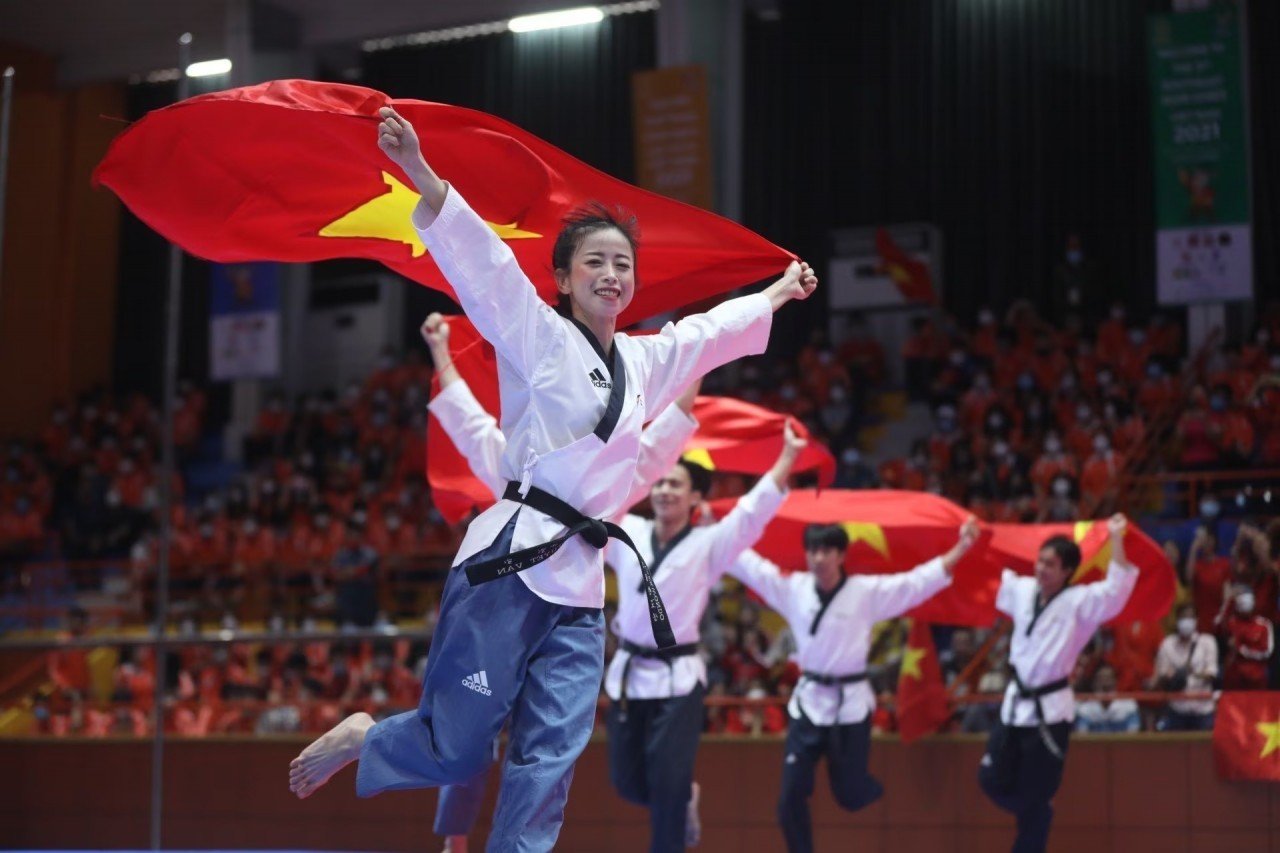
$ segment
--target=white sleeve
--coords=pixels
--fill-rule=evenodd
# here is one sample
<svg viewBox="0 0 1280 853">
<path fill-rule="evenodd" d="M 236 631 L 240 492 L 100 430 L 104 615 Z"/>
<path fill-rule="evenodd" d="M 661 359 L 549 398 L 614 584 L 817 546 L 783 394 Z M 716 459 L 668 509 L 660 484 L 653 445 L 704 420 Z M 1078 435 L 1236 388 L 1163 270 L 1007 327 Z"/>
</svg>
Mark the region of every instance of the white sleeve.
<svg viewBox="0 0 1280 853">
<path fill-rule="evenodd" d="M 550 306 L 539 297 L 535 288 L 521 269 L 510 249 L 468 205 L 450 184 L 441 209 L 431 222 L 423 223 L 417 216 L 417 207 L 412 218 L 415 230 L 452 288 L 465 313 L 483 337 L 493 345 L 500 356 L 526 381 L 531 381 L 537 366 L 552 347 L 562 346 L 566 333 L 565 324 Z"/>
<path fill-rule="evenodd" d="M 789 604 L 792 597 L 792 584 L 797 575 L 784 576 L 778 566 L 752 550 L 748 549 L 740 553 L 728 569 L 728 573 L 755 592 L 774 610 L 787 618 L 790 609 Z"/>
<path fill-rule="evenodd" d="M 725 301 L 708 312 L 688 316 L 677 323 L 668 323 L 659 334 L 632 338 L 642 349 L 643 390 L 648 410 L 660 411 L 676 399 L 694 378 L 741 357 L 763 353 L 767 345 L 772 321 L 772 306 L 767 297 L 758 293 Z"/>
<path fill-rule="evenodd" d="M 908 571 L 885 575 L 859 576 L 855 579 L 872 593 L 867 597 L 870 619 L 878 621 L 894 618 L 928 599 L 951 583 L 952 576 L 945 570 L 941 557 L 936 557 Z"/>
<path fill-rule="evenodd" d="M 1197 635 L 1196 659 L 1191 668 L 1194 673 L 1204 678 L 1216 678 L 1219 672 L 1218 661 L 1218 648 L 1216 638 L 1208 633 L 1203 635 Z"/>
<path fill-rule="evenodd" d="M 506 449 L 507 442 L 496 421 L 477 401 L 465 381 L 457 380 L 444 387 L 429 403 L 428 410 L 434 415 L 478 479 L 498 498 L 504 491 L 505 483 L 499 472 L 499 463 Z"/>
<path fill-rule="evenodd" d="M 685 445 L 698 427 L 698 422 L 675 404 L 666 407 L 643 431 L 637 465 L 628 496 L 623 505 L 625 511 L 645 497 L 653 484 L 671 469 L 679 458 Z"/>
<path fill-rule="evenodd" d="M 726 516 L 712 527 L 710 560 L 707 568 L 711 579 L 716 579 L 737 556 L 757 542 L 785 499 L 786 493 L 778 487 L 772 476 L 765 474 L 747 494 L 743 496 Z"/>
<path fill-rule="evenodd" d="M 1109 564 L 1106 578 L 1101 581 L 1081 585 L 1080 603 L 1077 608 L 1077 616 L 1099 625 L 1116 616 L 1123 608 L 1134 588 L 1138 578 L 1138 569 L 1130 564 L 1120 563 L 1113 560 Z"/>
<path fill-rule="evenodd" d="M 1015 610 L 1017 603 L 1015 587 L 1019 577 L 1016 572 L 1006 568 L 1002 571 L 1001 581 L 997 594 L 995 604 L 996 609 L 1011 618 L 1015 617 Z"/>
</svg>

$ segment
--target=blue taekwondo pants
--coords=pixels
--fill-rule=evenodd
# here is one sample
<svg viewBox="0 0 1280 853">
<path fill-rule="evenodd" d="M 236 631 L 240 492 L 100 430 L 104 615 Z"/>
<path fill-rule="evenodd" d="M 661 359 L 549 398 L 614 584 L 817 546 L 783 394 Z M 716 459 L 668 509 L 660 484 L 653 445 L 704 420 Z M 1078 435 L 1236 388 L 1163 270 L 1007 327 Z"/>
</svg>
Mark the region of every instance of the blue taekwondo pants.
<svg viewBox="0 0 1280 853">
<path fill-rule="evenodd" d="M 785 756 L 777 815 L 789 853 L 811 853 L 814 848 L 811 819 L 808 801 L 814 790 L 817 762 L 826 757 L 831 792 L 838 805 L 848 811 L 856 811 L 871 805 L 883 795 L 883 787 L 868 771 L 871 724 L 870 717 L 858 723 L 823 726 L 814 725 L 807 717 L 790 719 L 785 744 Z"/>
<path fill-rule="evenodd" d="M 695 758 L 704 722 L 703 698 L 706 690 L 699 683 L 690 694 L 664 699 L 629 700 L 612 704 L 607 714 L 609 766 L 611 780 L 620 797 L 649 808 L 651 832 L 650 850 L 656 853 L 685 850 L 687 808 L 690 798 Z"/>
<path fill-rule="evenodd" d="M 1062 781 L 1064 762 L 1070 739 L 1070 723 L 1048 724 L 1047 729 L 1063 758 L 1056 756 L 1049 751 L 1037 726 L 1023 727 L 1008 726 L 998 723 L 989 736 L 987 748 L 979 768 L 978 778 L 981 789 L 996 806 L 1014 815 L 1017 822 L 1017 832 L 1012 850 L 1016 853 L 1041 853 L 1046 849 L 1053 815 L 1052 800 Z"/>
<path fill-rule="evenodd" d="M 419 709 L 382 720 L 369 731 L 360 755 L 356 791 L 362 798 L 386 791 L 466 783 L 484 771 L 492 761 L 493 744 L 509 717 L 510 733 L 488 851 L 547 851 L 554 847 L 562 821 L 574 763 L 590 738 L 603 666 L 604 619 L 600 610 L 551 604 L 535 596 L 518 577 L 509 577 L 472 587 L 460 567 L 453 569 L 446 583 L 438 626 L 430 648 Z"/>
</svg>

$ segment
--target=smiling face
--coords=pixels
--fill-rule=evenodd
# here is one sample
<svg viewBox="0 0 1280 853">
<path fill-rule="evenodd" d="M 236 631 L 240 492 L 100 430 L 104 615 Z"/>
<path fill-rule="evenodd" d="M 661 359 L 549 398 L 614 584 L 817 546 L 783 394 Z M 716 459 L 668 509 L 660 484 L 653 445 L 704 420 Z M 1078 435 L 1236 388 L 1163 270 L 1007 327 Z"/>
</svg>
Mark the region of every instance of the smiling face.
<svg viewBox="0 0 1280 853">
<path fill-rule="evenodd" d="M 558 268 L 555 272 L 558 291 L 569 298 L 573 316 L 583 322 L 615 320 L 631 302 L 635 291 L 635 252 L 628 238 L 616 228 L 602 227 L 585 234 L 574 251 L 567 268 Z"/>
<path fill-rule="evenodd" d="M 658 479 L 651 488 L 650 501 L 656 520 L 668 524 L 679 524 L 688 520 L 693 510 L 702 500 L 703 494 L 694 487 L 690 473 L 683 465 L 677 464 L 664 476 Z"/>
</svg>

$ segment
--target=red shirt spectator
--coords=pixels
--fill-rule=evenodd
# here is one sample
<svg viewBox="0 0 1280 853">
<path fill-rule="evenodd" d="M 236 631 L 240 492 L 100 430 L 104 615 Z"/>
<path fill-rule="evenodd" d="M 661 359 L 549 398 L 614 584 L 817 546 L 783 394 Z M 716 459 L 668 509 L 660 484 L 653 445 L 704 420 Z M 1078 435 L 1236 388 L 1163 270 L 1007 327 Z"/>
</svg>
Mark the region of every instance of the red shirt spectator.
<svg viewBox="0 0 1280 853">
<path fill-rule="evenodd" d="M 1267 688 L 1268 663 L 1274 648 L 1274 631 L 1272 622 L 1265 617 L 1252 613 L 1252 593 L 1244 593 L 1237 597 L 1235 611 L 1224 621 L 1223 630 L 1227 652 L 1223 672 L 1223 688 L 1230 690 L 1263 690 Z"/>
<path fill-rule="evenodd" d="M 1121 691 L 1141 691 L 1153 675 L 1156 655 L 1164 638 L 1164 633 L 1159 623 L 1154 621 L 1136 621 L 1126 625 L 1116 627 L 1113 632 L 1114 644 L 1106 659 L 1115 671 L 1117 679 L 1117 689 Z"/>
<path fill-rule="evenodd" d="M 1124 466 L 1124 459 L 1110 448 L 1109 440 L 1101 432 L 1094 440 L 1094 453 L 1085 464 L 1080 479 L 1081 490 L 1084 496 L 1096 501 L 1105 495 L 1114 485 Z"/>
</svg>

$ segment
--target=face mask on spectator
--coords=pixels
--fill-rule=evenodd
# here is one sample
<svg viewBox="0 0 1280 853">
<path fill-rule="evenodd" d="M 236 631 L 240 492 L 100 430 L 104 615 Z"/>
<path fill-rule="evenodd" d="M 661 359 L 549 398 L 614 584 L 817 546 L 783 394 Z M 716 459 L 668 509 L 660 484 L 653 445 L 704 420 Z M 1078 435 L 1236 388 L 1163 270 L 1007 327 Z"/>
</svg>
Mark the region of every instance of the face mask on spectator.
<svg viewBox="0 0 1280 853">
<path fill-rule="evenodd" d="M 118 507 L 121 503 L 121 496 L 116 490 L 107 491 L 105 498 L 106 505 L 113 508 Z"/>
<path fill-rule="evenodd" d="M 1141 329 L 1132 329 L 1129 333 L 1129 338 L 1132 344 L 1139 346 L 1145 342 L 1145 331 Z"/>
<path fill-rule="evenodd" d="M 992 310 L 983 308 L 978 315 L 978 323 L 985 326 L 995 324 L 995 317 Z"/>
<path fill-rule="evenodd" d="M 1005 424 L 1005 420 L 1004 415 L 998 412 L 994 412 L 988 417 L 987 422 L 988 427 L 993 430 L 998 430 L 1003 428 Z"/>
<path fill-rule="evenodd" d="M 1202 517 L 1209 519 L 1215 518 L 1219 515 L 1221 507 L 1219 501 L 1214 497 L 1210 496 L 1202 499 L 1200 503 L 1200 512 Z"/>
<path fill-rule="evenodd" d="M 1068 249 L 1066 252 L 1066 258 L 1068 263 L 1073 266 L 1077 266 L 1083 261 L 1083 252 L 1079 249 Z"/>
<path fill-rule="evenodd" d="M 399 529 L 401 524 L 401 520 L 399 516 L 395 515 L 388 515 L 385 519 L 385 525 L 388 531 L 392 531 L 393 532 Z"/>
<path fill-rule="evenodd" d="M 1056 454 L 1060 452 L 1062 448 L 1061 442 L 1056 436 L 1051 436 L 1045 439 L 1044 449 L 1047 454 Z"/>
<path fill-rule="evenodd" d="M 1255 604 L 1254 593 L 1246 591 L 1238 594 L 1235 600 L 1237 611 L 1243 615 L 1248 615 L 1254 612 Z"/>
<path fill-rule="evenodd" d="M 1031 390 L 1034 386 L 1034 378 L 1030 373 L 1024 372 L 1017 377 L 1017 386 L 1020 390 L 1027 391 Z"/>
<path fill-rule="evenodd" d="M 847 466 L 854 466 L 860 461 L 860 451 L 855 448 L 848 448 L 842 452 L 841 460 Z"/>
<path fill-rule="evenodd" d="M 833 386 L 830 392 L 830 402 L 838 404 L 844 402 L 846 395 L 845 389 L 841 386 Z"/>
<path fill-rule="evenodd" d="M 1081 403 L 1077 408 L 1075 413 L 1077 421 L 1086 421 L 1090 419 L 1091 412 L 1088 405 Z"/>
<path fill-rule="evenodd" d="M 789 401 L 796 399 L 797 394 L 796 388 L 793 385 L 787 384 L 781 387 L 779 393 L 782 399 Z"/>
<path fill-rule="evenodd" d="M 1111 318 L 1115 320 L 1123 320 L 1125 316 L 1125 309 L 1121 306 L 1115 306 L 1111 309 L 1110 314 Z"/>
<path fill-rule="evenodd" d="M 1185 639 L 1190 637 L 1194 634 L 1196 626 L 1196 620 L 1192 617 L 1183 617 L 1178 619 L 1176 624 L 1178 634 Z"/>
<path fill-rule="evenodd" d="M 820 350 L 817 355 L 817 360 L 820 365 L 827 366 L 833 362 L 834 356 L 830 350 Z"/>
<path fill-rule="evenodd" d="M 1147 374 L 1149 378 L 1156 379 L 1161 378 L 1164 374 L 1163 368 L 1159 363 L 1153 362 L 1147 366 Z"/>
<path fill-rule="evenodd" d="M 1052 488 L 1053 494 L 1057 497 L 1064 498 L 1069 495 L 1071 486 L 1070 482 L 1066 479 L 1061 477 L 1055 479 L 1052 484 Z"/>
<path fill-rule="evenodd" d="M 1100 454 L 1105 453 L 1110 449 L 1110 444 L 1108 439 L 1103 434 L 1095 437 L 1093 444 L 1095 451 Z"/>
<path fill-rule="evenodd" d="M 1222 412 L 1226 410 L 1227 406 L 1227 400 L 1221 395 L 1213 395 L 1210 399 L 1210 407 L 1213 412 Z"/>
</svg>

